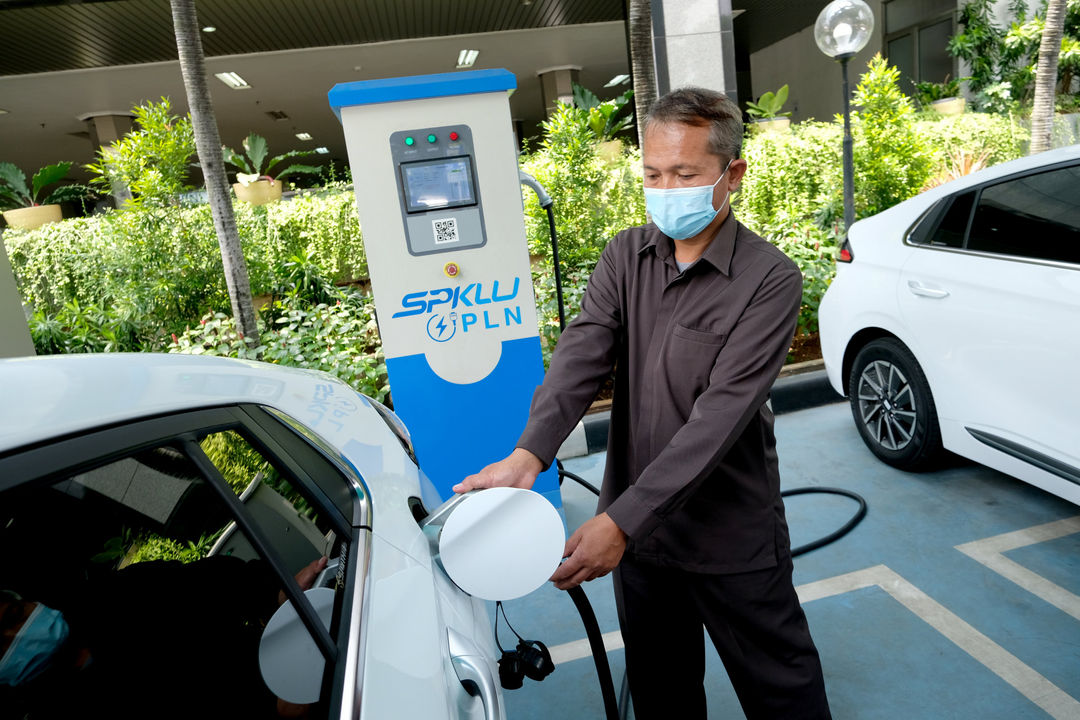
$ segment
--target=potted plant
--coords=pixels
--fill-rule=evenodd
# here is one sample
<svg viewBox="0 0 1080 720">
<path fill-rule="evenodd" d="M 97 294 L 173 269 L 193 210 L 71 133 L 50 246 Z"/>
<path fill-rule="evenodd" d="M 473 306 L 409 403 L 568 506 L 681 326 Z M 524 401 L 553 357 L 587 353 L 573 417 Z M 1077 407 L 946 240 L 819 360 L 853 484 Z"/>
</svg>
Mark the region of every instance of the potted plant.
<svg viewBox="0 0 1080 720">
<path fill-rule="evenodd" d="M 314 153 L 308 151 L 294 150 L 272 158 L 264 165 L 267 154 L 267 140 L 252 132 L 243 142 L 245 154 L 241 155 L 225 145 L 222 149 L 225 162 L 237 168 L 236 178 L 237 182 L 233 186 L 238 198 L 254 205 L 259 205 L 280 200 L 283 187 L 283 178 L 288 174 L 320 172 L 318 167 L 308 165 L 292 164 L 271 175 L 273 168 L 283 161 L 291 158 L 307 156 Z"/>
<path fill-rule="evenodd" d="M 628 90 L 621 95 L 611 100 L 601 101 L 595 93 L 577 83 L 573 83 L 573 105 L 587 112 L 587 124 L 597 138 L 597 153 L 604 161 L 611 162 L 620 155 L 624 144 L 616 136 L 631 126 L 634 120 L 632 109 L 633 90 Z"/>
<path fill-rule="evenodd" d="M 73 163 L 65 161 L 41 168 L 33 176 L 30 187 L 27 183 L 25 174 L 13 163 L 0 163 L 0 208 L 6 208 L 2 215 L 10 227 L 24 229 L 33 229 L 50 222 L 55 222 L 63 219 L 59 203 L 83 198 L 91 191 L 85 186 L 77 184 L 60 186 L 47 195 L 42 195 L 43 189 L 65 178 Z"/>
<path fill-rule="evenodd" d="M 787 130 L 790 124 L 790 111 L 781 113 L 780 111 L 788 99 L 789 87 L 786 83 L 775 92 L 765 92 L 756 103 L 752 101 L 747 101 L 747 114 L 753 119 L 754 127 L 759 130 L 769 132 L 778 132 Z"/>
<path fill-rule="evenodd" d="M 958 115 L 964 112 L 966 105 L 966 100 L 960 94 L 960 82 L 967 78 L 950 79 L 947 74 L 942 83 L 928 82 L 915 82 L 915 88 L 916 100 L 923 109 L 931 109 L 943 115 Z"/>
</svg>

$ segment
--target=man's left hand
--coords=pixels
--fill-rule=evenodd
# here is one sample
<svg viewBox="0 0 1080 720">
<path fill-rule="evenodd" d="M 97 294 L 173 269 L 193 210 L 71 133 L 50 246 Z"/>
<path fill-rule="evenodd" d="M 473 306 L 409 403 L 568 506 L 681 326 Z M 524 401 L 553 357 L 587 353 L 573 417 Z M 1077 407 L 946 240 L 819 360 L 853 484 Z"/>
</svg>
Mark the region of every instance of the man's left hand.
<svg viewBox="0 0 1080 720">
<path fill-rule="evenodd" d="M 586 522 L 573 533 L 566 543 L 564 550 L 565 560 L 550 579 L 559 590 L 568 590 L 585 582 L 607 574 L 618 565 L 626 548 L 627 540 L 625 534 L 606 513 L 602 513 Z"/>
</svg>

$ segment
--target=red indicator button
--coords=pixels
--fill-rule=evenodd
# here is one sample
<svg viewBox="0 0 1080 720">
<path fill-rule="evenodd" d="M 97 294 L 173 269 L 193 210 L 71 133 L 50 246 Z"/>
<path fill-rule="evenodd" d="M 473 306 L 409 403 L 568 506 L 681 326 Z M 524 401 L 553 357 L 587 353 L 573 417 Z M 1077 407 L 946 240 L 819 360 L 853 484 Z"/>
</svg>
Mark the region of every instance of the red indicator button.
<svg viewBox="0 0 1080 720">
<path fill-rule="evenodd" d="M 449 139 L 452 141 L 456 141 L 460 138 L 459 137 L 458 133 L 452 131 L 449 135 Z"/>
</svg>

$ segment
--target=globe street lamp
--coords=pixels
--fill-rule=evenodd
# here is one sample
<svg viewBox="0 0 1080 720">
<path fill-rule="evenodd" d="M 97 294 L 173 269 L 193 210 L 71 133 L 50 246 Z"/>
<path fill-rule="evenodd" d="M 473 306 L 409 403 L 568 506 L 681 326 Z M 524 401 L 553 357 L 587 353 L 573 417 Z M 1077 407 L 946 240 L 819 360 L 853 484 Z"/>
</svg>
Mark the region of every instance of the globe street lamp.
<svg viewBox="0 0 1080 720">
<path fill-rule="evenodd" d="M 814 31 L 815 42 L 822 52 L 840 62 L 842 66 L 844 121 L 843 158 L 843 178 L 845 230 L 849 229 L 854 220 L 853 155 L 850 125 L 850 97 L 847 64 L 851 57 L 863 49 L 869 40 L 874 27 L 873 12 L 863 0 L 833 0 L 820 13 L 816 21 Z"/>
</svg>

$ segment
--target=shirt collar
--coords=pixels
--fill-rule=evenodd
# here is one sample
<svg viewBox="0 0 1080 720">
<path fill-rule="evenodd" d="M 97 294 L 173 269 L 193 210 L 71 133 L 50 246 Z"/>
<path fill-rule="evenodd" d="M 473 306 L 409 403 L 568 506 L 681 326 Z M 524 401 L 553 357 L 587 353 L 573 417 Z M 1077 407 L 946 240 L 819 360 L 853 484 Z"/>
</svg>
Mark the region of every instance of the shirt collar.
<svg viewBox="0 0 1080 720">
<path fill-rule="evenodd" d="M 728 215 L 723 222 L 699 259 L 707 262 L 724 275 L 730 276 L 730 269 L 739 222 L 734 218 L 734 211 L 729 211 Z M 646 233 L 645 243 L 639 251 L 639 255 L 652 247 L 658 259 L 665 260 L 674 254 L 674 241 L 665 235 L 654 225 L 650 224 L 650 231 Z"/>
</svg>

